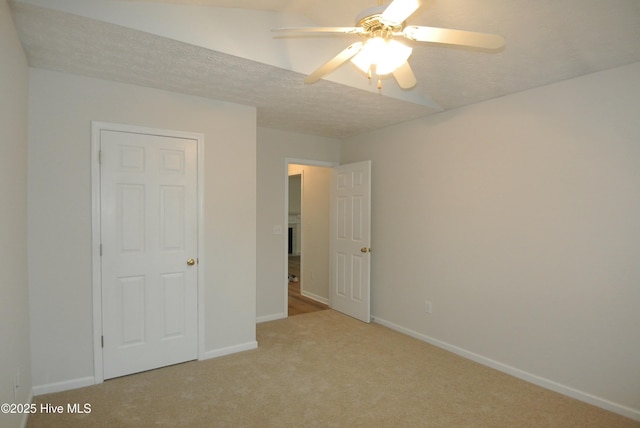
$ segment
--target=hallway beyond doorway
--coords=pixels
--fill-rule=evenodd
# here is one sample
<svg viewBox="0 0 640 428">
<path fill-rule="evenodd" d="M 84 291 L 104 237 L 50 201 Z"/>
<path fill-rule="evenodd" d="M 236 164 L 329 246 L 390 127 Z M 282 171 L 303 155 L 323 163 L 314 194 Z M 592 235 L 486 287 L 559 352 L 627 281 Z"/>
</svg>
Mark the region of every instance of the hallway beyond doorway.
<svg viewBox="0 0 640 428">
<path fill-rule="evenodd" d="M 293 316 L 301 314 L 324 310 L 329 308 L 329 306 L 306 297 L 301 294 L 300 260 L 300 256 L 294 256 L 290 255 L 288 258 L 288 272 L 290 279 L 293 275 L 299 281 L 288 281 L 288 316 Z"/>
</svg>

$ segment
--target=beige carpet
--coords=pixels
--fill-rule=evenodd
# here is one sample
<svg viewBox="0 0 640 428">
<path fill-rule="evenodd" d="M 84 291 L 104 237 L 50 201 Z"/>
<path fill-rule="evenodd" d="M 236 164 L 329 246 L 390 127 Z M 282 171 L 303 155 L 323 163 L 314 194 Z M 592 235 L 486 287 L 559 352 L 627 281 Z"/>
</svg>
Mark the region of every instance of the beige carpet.
<svg viewBox="0 0 640 428">
<path fill-rule="evenodd" d="M 527 383 L 375 324 L 368 325 L 329 310 L 258 324 L 259 349 L 211 360 L 187 363 L 112 380 L 87 388 L 36 397 L 36 402 L 54 404 L 91 403 L 91 413 L 83 415 L 31 415 L 28 427 L 388 427 L 639 427 L 640 423 Z"/>
</svg>

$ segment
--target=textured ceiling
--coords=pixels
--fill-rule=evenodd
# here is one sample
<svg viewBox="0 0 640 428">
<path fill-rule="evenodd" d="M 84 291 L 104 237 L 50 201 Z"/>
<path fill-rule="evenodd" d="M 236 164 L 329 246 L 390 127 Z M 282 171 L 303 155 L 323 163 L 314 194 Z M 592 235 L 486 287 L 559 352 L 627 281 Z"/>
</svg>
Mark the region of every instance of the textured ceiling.
<svg viewBox="0 0 640 428">
<path fill-rule="evenodd" d="M 74 0 L 13 0 L 11 5 L 19 35 L 31 66 L 195 95 L 257 107 L 259 126 L 339 138 L 353 135 L 426 115 L 593 72 L 640 61 L 640 0 L 484 0 L 423 0 L 423 5 L 409 20 L 409 24 L 445 27 L 501 34 L 507 39 L 506 49 L 496 53 L 424 45 L 416 46 L 410 62 L 419 84 L 408 93 L 392 96 L 352 85 L 323 80 L 313 85 L 303 85 L 304 74 L 293 70 L 297 67 L 273 66 L 279 62 L 265 60 L 267 54 L 241 56 L 222 49 L 207 47 L 116 24 L 98 16 L 88 17 L 73 13 L 58 4 L 74 6 Z M 240 8 L 246 11 L 259 10 L 296 16 L 316 25 L 350 26 L 358 12 L 377 3 L 369 0 L 324 0 L 145 0 L 145 7 L 161 7 L 160 3 L 182 3 L 185 9 Z M 243 52 L 261 41 L 229 35 L 234 44 L 233 52 Z M 328 59 L 324 52 L 311 59 L 314 69 Z M 351 41 L 332 38 L 325 43 L 346 47 Z M 435 101 L 437 106 L 413 102 L 416 96 Z M 84 0 L 89 3 L 133 3 L 129 1 L 104 0 Z M 319 40 L 297 41 L 307 45 L 312 54 Z M 354 70 L 340 70 L 363 80 Z M 267 33 L 259 37 L 273 39 L 273 34 Z M 236 24 L 242 32 L 243 21 Z M 390 80 L 383 85 L 396 85 Z"/>
</svg>

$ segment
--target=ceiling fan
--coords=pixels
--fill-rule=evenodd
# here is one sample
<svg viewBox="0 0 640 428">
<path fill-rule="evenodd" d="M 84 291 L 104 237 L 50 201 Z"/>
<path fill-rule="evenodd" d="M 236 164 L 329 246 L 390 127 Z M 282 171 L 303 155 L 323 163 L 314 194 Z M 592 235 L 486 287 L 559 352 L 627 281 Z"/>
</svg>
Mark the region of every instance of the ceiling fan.
<svg viewBox="0 0 640 428">
<path fill-rule="evenodd" d="M 350 35 L 354 34 L 362 36 L 363 40 L 352 44 L 305 78 L 304 83 L 313 83 L 335 70 L 349 60 L 371 78 L 373 74 L 378 75 L 378 89 L 381 89 L 381 77 L 392 75 L 402 89 L 409 89 L 416 85 L 417 80 L 407 60 L 412 52 L 412 48 L 396 40 L 401 37 L 411 41 L 473 47 L 488 50 L 499 50 L 506 43 L 502 36 L 477 32 L 421 26 L 406 26 L 405 21 L 420 7 L 420 0 L 394 0 L 388 5 L 380 5 L 365 10 L 356 17 L 356 27 L 292 27 L 276 28 L 271 31 L 299 34 L 329 33 Z"/>
</svg>

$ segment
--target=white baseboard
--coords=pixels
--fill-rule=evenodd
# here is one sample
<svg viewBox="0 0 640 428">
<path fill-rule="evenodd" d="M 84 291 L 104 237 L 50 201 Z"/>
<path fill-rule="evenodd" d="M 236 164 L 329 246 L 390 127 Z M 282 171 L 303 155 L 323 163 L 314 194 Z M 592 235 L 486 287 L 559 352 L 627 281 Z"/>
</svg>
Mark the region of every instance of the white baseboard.
<svg viewBox="0 0 640 428">
<path fill-rule="evenodd" d="M 92 375 L 88 377 L 74 379 L 66 381 L 51 383 L 43 385 L 38 385 L 33 387 L 32 392 L 33 396 L 37 396 L 46 394 L 65 391 L 75 389 L 93 385 L 95 384 L 95 379 Z"/>
<path fill-rule="evenodd" d="M 91 376 L 66 381 L 34 386 L 32 389 L 32 396 L 37 396 L 45 394 L 60 392 L 84 387 L 94 385 L 95 383 L 95 377 Z M 209 359 L 257 348 L 257 341 L 254 341 L 246 343 L 224 348 L 207 351 L 198 359 L 202 360 Z"/>
<path fill-rule="evenodd" d="M 323 304 L 327 305 L 330 303 L 329 302 L 328 298 L 325 298 L 306 291 L 301 291 L 301 295 L 308 298 Z"/>
<path fill-rule="evenodd" d="M 489 367 L 550 390 L 607 410 L 635 420 L 640 421 L 640 410 L 621 405 L 593 395 L 518 369 L 458 347 L 409 329 L 377 317 L 371 317 L 374 322 L 417 339 L 428 343 L 456 354 L 468 359 Z"/>
<path fill-rule="evenodd" d="M 269 315 L 258 317 L 257 316 L 256 323 L 261 323 L 265 322 L 278 320 L 280 319 L 287 318 L 287 315 L 283 313 L 279 313 L 275 314 Z"/>
<path fill-rule="evenodd" d="M 258 346 L 257 340 L 241 344 L 223 348 L 206 351 L 198 360 L 206 360 L 245 351 L 250 350 L 256 349 Z"/>
</svg>

